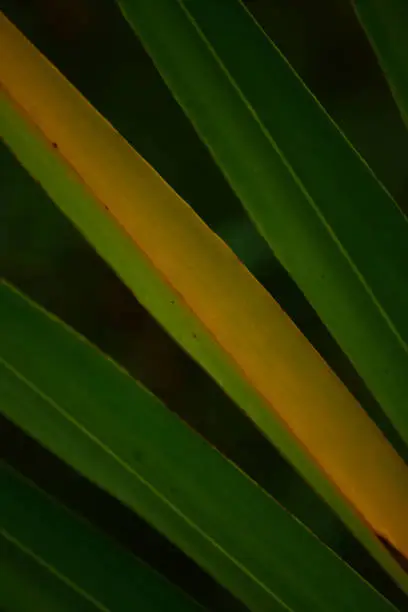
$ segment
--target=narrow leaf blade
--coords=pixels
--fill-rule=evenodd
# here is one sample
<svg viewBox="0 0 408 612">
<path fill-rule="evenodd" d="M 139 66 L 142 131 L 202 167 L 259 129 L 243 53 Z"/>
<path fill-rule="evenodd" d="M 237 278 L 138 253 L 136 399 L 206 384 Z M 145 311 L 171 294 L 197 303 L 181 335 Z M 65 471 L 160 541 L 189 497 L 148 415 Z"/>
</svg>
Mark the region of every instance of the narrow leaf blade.
<svg viewBox="0 0 408 612">
<path fill-rule="evenodd" d="M 408 23 L 408 4 L 403 0 L 389 0 L 385 2 L 381 0 L 353 0 L 353 4 L 360 21 L 375 51 L 382 69 L 388 80 L 392 92 L 406 126 L 408 127 L 408 43 L 407 37 Z"/>
<path fill-rule="evenodd" d="M 392 610 L 393 606 L 385 600 L 260 488 L 191 430 L 121 369 L 81 338 L 3 284 L 0 288 L 1 353 L 0 376 L 1 409 L 3 413 L 64 460 L 140 514 L 195 560 L 248 606 L 252 610 L 290 610 L 304 612 L 329 609 L 346 611 L 353 605 L 378 611 Z"/>
<path fill-rule="evenodd" d="M 45 567 L 13 541 L 11 541 L 0 532 L 0 604 L 2 612 L 32 612 L 32 610 L 48 610 L 58 612 L 100 612 L 104 610 L 82 596 Z"/>
<path fill-rule="evenodd" d="M 373 532 L 378 533 L 403 552 L 408 550 L 408 528 L 404 519 L 404 509 L 408 507 L 408 472 L 405 465 L 348 391 L 265 290 L 255 280 L 230 251 L 156 173 L 8 21 L 0 16 L 0 49 L 7 61 L 1 64 L 0 124 L 3 138 L 24 165 L 157 319 L 173 336 L 218 382 L 334 509 L 371 553 L 404 589 L 408 588 L 407 577 L 377 540 Z"/>
<path fill-rule="evenodd" d="M 156 573 L 87 524 L 80 520 L 0 461 L 0 490 L 1 494 L 0 517 L 0 532 L 10 547 L 17 548 L 20 552 L 54 576 L 90 604 L 103 611 L 123 611 L 139 607 L 147 612 L 160 611 L 166 609 L 187 612 L 200 611 L 200 607 Z M 4 563 L 8 564 L 8 553 L 0 553 Z M 42 605 L 37 609 L 47 609 Z"/>
<path fill-rule="evenodd" d="M 394 201 L 270 40 L 266 36 L 240 1 L 161 0 L 154 4 L 146 0 L 117 0 L 145 46 L 170 89 L 189 117 L 260 231 L 354 365 L 404 439 L 408 444 L 408 419 L 405 407 L 408 403 L 408 320 L 408 294 L 405 289 L 408 278 L 408 221 Z"/>
</svg>

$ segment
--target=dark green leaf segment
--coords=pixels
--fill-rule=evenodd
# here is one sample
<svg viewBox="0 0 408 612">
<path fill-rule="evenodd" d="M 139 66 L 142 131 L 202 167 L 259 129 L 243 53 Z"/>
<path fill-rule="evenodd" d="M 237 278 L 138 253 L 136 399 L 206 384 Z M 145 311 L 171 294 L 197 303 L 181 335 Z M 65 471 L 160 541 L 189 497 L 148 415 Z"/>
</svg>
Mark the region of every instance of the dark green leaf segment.
<svg viewBox="0 0 408 612">
<path fill-rule="evenodd" d="M 151 56 L 163 78 L 208 147 L 257 227 L 350 359 L 404 439 L 408 443 L 408 317 L 408 264 L 408 222 L 389 194 L 239 0 L 118 0 L 124 14 Z"/>
<path fill-rule="evenodd" d="M 154 612 L 170 611 L 197 612 L 202 609 L 184 594 L 154 571 L 63 507 L 30 482 L 20 476 L 5 464 L 0 461 L 0 606 L 9 611 L 82 611 L 125 612 L 133 609 Z"/>
<path fill-rule="evenodd" d="M 380 64 L 388 81 L 396 102 L 407 127 L 408 126 L 408 3 L 404 0 L 354 0 L 355 10 L 376 53 Z"/>
<path fill-rule="evenodd" d="M 66 462 L 142 516 L 192 558 L 253 611 L 346 612 L 353 609 L 374 612 L 390 612 L 396 609 L 258 486 L 168 410 L 158 399 L 137 383 L 122 369 L 77 334 L 5 284 L 0 284 L 0 410 L 11 420 Z M 25 512 L 35 501 L 35 492 L 19 485 L 5 472 L 0 472 L 0 527 L 10 534 L 15 520 L 19 526 L 13 537 L 24 537 L 25 546 L 40 553 L 42 541 L 38 529 L 53 524 L 50 518 L 42 524 L 42 511 Z M 64 539 L 72 531 L 71 543 L 77 538 L 81 550 L 81 526 L 69 526 L 57 528 L 47 550 L 63 564 L 72 561 Z M 181 600 L 178 610 L 191 610 L 191 603 Z M 139 578 L 135 578 L 133 586 L 127 583 L 126 601 Z M 74 566 L 70 568 L 78 579 L 86 580 Z M 57 512 L 40 500 L 45 512 Z M 69 519 L 60 517 L 61 525 Z"/>
</svg>

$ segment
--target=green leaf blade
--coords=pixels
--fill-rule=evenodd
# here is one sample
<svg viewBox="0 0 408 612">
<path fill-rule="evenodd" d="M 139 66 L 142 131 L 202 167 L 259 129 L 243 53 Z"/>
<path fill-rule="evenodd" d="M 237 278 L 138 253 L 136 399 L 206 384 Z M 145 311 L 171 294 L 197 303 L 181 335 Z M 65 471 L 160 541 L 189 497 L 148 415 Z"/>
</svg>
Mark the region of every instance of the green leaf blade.
<svg viewBox="0 0 408 612">
<path fill-rule="evenodd" d="M 400 509 L 408 507 L 406 467 L 360 406 L 274 301 L 226 247 L 157 174 L 11 24 L 0 16 L 0 46 L 8 61 L 2 64 L 1 77 L 6 85 L 0 96 L 1 134 L 18 159 L 128 285 L 137 297 L 175 339 L 209 372 L 331 506 L 374 557 L 406 592 L 408 588 L 407 576 L 379 542 L 376 533 L 384 537 L 402 551 L 408 550 L 407 529 Z M 14 405 L 26 419 L 31 401 L 38 402 L 54 423 L 61 445 L 69 453 L 60 419 L 48 394 L 24 380 L 24 362 L 17 369 L 9 362 L 3 373 L 10 394 L 12 376 L 22 383 L 23 395 Z M 107 466 L 114 491 L 126 489 L 132 481 L 128 471 L 118 468 L 117 451 Z M 16 335 L 8 340 L 9 348 L 20 338 L 20 350 L 15 350 L 13 359 L 25 355 L 24 336 Z M 81 461 L 90 462 L 85 446 L 93 440 L 82 430 Z M 206 543 L 192 530 L 186 541 L 205 549 Z M 148 504 L 158 500 L 140 485 Z M 42 383 L 45 379 L 36 360 L 32 364 Z M 176 515 L 168 513 L 167 519 L 179 529 Z M 103 457 L 103 445 L 96 445 L 95 454 Z M 98 475 L 101 462 L 90 463 Z M 39 427 L 32 413 L 30 427 Z M 30 389 L 32 398 L 23 400 Z M 35 342 L 43 344 L 41 333 Z"/>
<path fill-rule="evenodd" d="M 259 229 L 364 379 L 404 439 L 408 442 L 408 420 L 403 409 L 408 400 L 408 325 L 406 317 L 408 298 L 406 290 L 408 251 L 408 223 L 402 212 L 284 59 L 237 0 L 227 0 L 222 3 L 191 0 L 160 0 L 160 10 L 143 0 L 118 0 L 125 14 L 139 36 L 173 94 L 184 109 Z M 173 46 L 174 35 L 179 43 Z"/>
<path fill-rule="evenodd" d="M 173 415 L 153 396 L 137 385 L 128 375 L 86 342 L 3 284 L 0 288 L 0 331 L 2 359 L 0 374 L 1 409 L 3 413 L 63 459 L 144 517 L 227 587 L 252 610 L 290 610 L 305 612 L 330 609 L 345 611 L 357 602 L 380 612 L 395 609 L 259 488 Z"/>
<path fill-rule="evenodd" d="M 103 608 L 94 604 L 83 597 L 45 567 L 13 541 L 9 539 L 0 531 L 0 605 L 4 611 L 30 612 L 34 610 L 50 610 L 57 612 L 105 612 Z"/>
<path fill-rule="evenodd" d="M 378 0 L 352 0 L 358 17 L 377 55 L 380 65 L 386 76 L 395 100 L 405 123 L 408 128 L 408 43 L 407 38 L 408 16 L 408 4 L 403 0 L 389 0 L 385 2 Z"/>
<path fill-rule="evenodd" d="M 4 464 L 0 462 L 0 490 L 1 494 L 0 519 L 0 531 L 11 547 L 19 548 L 21 554 L 31 557 L 32 561 L 52 574 L 99 610 L 125 611 L 133 606 L 140 606 L 148 612 L 161 611 L 165 605 L 170 610 L 181 610 L 185 612 L 200 611 L 200 607 L 158 574 L 95 530 L 47 496 L 27 480 L 20 477 Z M 2 560 L 7 563 L 7 553 Z"/>
</svg>

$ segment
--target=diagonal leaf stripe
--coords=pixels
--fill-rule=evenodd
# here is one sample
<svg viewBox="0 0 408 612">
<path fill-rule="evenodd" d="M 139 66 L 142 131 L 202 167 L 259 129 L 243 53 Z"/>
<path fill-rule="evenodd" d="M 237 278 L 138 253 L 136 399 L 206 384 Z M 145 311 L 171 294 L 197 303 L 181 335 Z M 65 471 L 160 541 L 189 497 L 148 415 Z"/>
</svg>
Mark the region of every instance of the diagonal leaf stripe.
<svg viewBox="0 0 408 612">
<path fill-rule="evenodd" d="M 406 125 L 408 128 L 408 64 L 407 60 L 408 50 L 407 30 L 408 26 L 408 4 L 403 0 L 389 0 L 385 3 L 381 0 L 352 0 L 355 10 L 375 51 L 381 66 L 387 78 L 394 97 Z"/>
<path fill-rule="evenodd" d="M 139 36 L 173 94 L 185 111 L 260 231 L 282 263 L 292 276 L 376 397 L 404 439 L 408 443 L 408 419 L 405 407 L 408 403 L 408 293 L 405 288 L 408 281 L 408 222 L 394 201 L 280 53 L 239 0 L 159 0 L 153 3 L 148 0 L 117 0 L 126 17 Z"/>
<path fill-rule="evenodd" d="M 272 298 L 228 249 L 158 175 L 7 20 L 0 16 L 0 52 L 5 59 L 1 66 L 0 126 L 2 137 L 21 162 L 132 290 L 138 298 L 170 333 L 215 379 L 335 510 L 352 531 L 404 590 L 408 590 L 408 577 L 374 536 L 375 531 L 404 553 L 408 552 L 408 527 L 404 518 L 408 502 L 408 474 L 406 466 L 348 391 Z M 3 342 L 4 350 L 13 343 L 11 338 Z"/>
<path fill-rule="evenodd" d="M 329 609 L 347 611 L 354 605 L 378 611 L 395 609 L 259 487 L 196 434 L 126 373 L 87 342 L 3 283 L 0 287 L 0 331 L 1 345 L 0 388 L 2 412 L 63 459 L 144 517 L 226 586 L 252 610 L 289 610 L 304 612 Z M 6 504 L 5 513 L 8 523 L 12 519 Z"/>
<path fill-rule="evenodd" d="M 78 610 L 88 606 L 104 612 L 128 610 L 135 606 L 147 611 L 160 611 L 164 609 L 182 611 L 198 611 L 202 609 L 159 575 L 116 545 L 85 522 L 80 520 L 28 481 L 17 474 L 5 464 L 0 461 L 0 565 L 9 582 L 11 572 L 16 572 L 17 578 L 5 589 L 0 589 L 4 596 L 8 591 L 11 600 L 9 609 L 17 609 L 16 604 L 20 596 L 18 592 L 22 590 L 24 566 L 34 566 L 32 576 L 44 575 L 45 591 L 50 591 L 55 580 L 60 581 L 62 590 L 70 589 L 83 600 L 78 604 Z M 48 610 L 46 603 L 47 593 L 35 609 L 29 589 L 23 597 L 33 609 Z M 24 560 L 15 565 L 18 556 Z M 32 581 L 24 579 L 24 586 Z M 71 594 L 68 599 L 76 596 Z"/>
<path fill-rule="evenodd" d="M 86 598 L 43 563 L 30 551 L 23 547 L 20 542 L 6 536 L 5 532 L 0 532 L 0 604 L 2 612 L 13 610 L 20 612 L 31 612 L 31 610 L 51 610 L 55 612 L 107 612 L 105 607 L 100 606 L 99 603 Z"/>
</svg>

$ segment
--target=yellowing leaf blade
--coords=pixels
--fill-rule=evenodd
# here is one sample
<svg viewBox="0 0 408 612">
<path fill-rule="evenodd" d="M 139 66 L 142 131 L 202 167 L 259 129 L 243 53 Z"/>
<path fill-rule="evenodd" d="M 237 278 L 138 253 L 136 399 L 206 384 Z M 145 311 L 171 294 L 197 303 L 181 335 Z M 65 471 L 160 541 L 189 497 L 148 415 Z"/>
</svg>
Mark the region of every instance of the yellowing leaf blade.
<svg viewBox="0 0 408 612">
<path fill-rule="evenodd" d="M 0 125 L 4 139 L 23 164 L 156 318 L 191 355 L 206 369 L 335 510 L 343 520 L 398 583 L 408 590 L 407 576 L 378 542 L 372 530 L 386 538 L 402 551 L 408 550 L 408 535 L 404 517 L 408 503 L 407 468 L 351 395 L 271 297 L 228 249 L 158 175 L 41 55 L 13 27 L 5 18 L 0 17 L 0 51 L 7 60 L 1 67 Z"/>
</svg>

